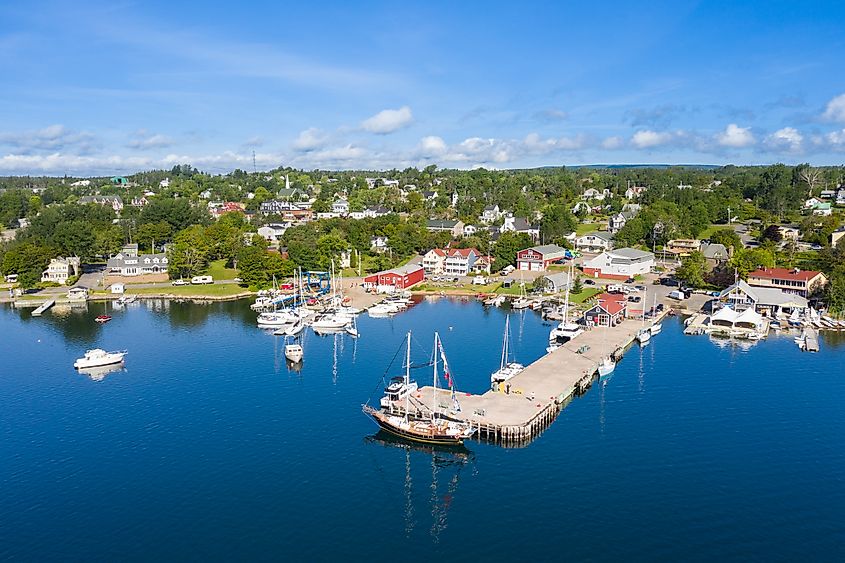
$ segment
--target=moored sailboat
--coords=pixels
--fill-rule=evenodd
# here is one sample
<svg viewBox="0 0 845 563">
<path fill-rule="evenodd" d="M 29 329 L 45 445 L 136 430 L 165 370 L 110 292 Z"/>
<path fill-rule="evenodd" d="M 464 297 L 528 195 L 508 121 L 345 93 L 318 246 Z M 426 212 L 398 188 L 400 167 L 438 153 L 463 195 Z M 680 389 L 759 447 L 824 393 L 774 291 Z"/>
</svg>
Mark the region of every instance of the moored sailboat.
<svg viewBox="0 0 845 563">
<path fill-rule="evenodd" d="M 509 315 L 506 319 L 503 340 L 502 354 L 499 368 L 491 374 L 491 388 L 495 391 L 499 390 L 500 384 L 505 382 L 524 370 L 524 365 L 516 362 L 509 362 Z"/>
<path fill-rule="evenodd" d="M 435 345 L 433 366 L 434 370 L 434 404 L 427 417 L 425 411 L 427 407 L 414 397 L 416 417 L 412 418 L 410 414 L 412 397 L 417 390 L 417 384 L 410 379 L 410 360 L 411 332 L 407 337 L 407 346 L 404 377 L 393 378 L 380 401 L 381 409 L 377 409 L 367 404 L 362 405 L 363 412 L 368 415 L 384 430 L 399 437 L 418 442 L 433 444 L 459 445 L 474 434 L 475 429 L 466 423 L 444 418 L 439 412 L 437 404 L 437 355 L 439 351 L 444 363 L 444 370 L 452 390 L 453 405 L 460 409 L 451 381 L 442 347 L 439 341 L 439 336 L 435 332 Z"/>
</svg>

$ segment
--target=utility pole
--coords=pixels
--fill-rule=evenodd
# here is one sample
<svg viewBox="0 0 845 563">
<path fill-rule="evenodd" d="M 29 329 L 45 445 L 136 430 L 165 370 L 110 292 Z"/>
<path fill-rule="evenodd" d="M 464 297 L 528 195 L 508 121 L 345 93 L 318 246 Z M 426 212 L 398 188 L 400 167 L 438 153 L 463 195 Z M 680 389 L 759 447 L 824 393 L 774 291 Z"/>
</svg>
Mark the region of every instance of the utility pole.
<svg viewBox="0 0 845 563">
<path fill-rule="evenodd" d="M 256 161 L 256 157 L 254 149 L 252 152 L 253 164 L 254 173 L 257 173 Z"/>
<path fill-rule="evenodd" d="M 729 206 L 727 209 L 728 216 L 727 217 L 727 224 L 729 225 L 732 223 L 731 210 Z"/>
</svg>

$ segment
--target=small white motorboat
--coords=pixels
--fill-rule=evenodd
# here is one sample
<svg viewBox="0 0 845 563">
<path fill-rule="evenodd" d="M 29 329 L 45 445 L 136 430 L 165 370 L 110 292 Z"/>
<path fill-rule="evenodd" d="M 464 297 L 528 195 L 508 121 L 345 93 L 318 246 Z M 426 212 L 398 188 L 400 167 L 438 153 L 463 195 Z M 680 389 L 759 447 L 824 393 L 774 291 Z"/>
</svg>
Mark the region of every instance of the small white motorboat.
<svg viewBox="0 0 845 563">
<path fill-rule="evenodd" d="M 614 371 L 616 366 L 616 362 L 609 356 L 603 358 L 598 367 L 598 372 L 600 377 L 606 377 Z"/>
<path fill-rule="evenodd" d="M 118 351 L 110 352 L 100 349 L 87 350 L 83 357 L 78 359 L 74 362 L 74 368 L 79 369 L 84 369 L 111 365 L 123 362 L 127 351 Z"/>
<path fill-rule="evenodd" d="M 294 363 L 298 363 L 302 361 L 303 357 L 303 349 L 301 345 L 297 344 L 287 344 L 284 349 L 285 357 L 289 360 Z"/>
<path fill-rule="evenodd" d="M 662 323 L 656 322 L 650 327 L 649 331 L 651 335 L 652 336 L 653 336 L 661 332 L 662 328 Z"/>
<path fill-rule="evenodd" d="M 646 344 L 650 340 L 651 336 L 649 329 L 641 329 L 636 336 L 637 341 L 642 345 Z"/>
</svg>

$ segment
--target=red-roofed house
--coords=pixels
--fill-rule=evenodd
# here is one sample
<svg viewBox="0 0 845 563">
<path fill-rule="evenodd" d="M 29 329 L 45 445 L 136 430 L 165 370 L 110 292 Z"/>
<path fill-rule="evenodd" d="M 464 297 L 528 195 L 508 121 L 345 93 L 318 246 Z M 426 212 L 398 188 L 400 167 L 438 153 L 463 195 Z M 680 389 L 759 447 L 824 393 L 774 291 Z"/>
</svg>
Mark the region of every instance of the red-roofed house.
<svg viewBox="0 0 845 563">
<path fill-rule="evenodd" d="M 460 249 L 454 248 L 447 249 L 433 249 L 424 255 L 423 260 L 423 266 L 427 274 L 444 274 L 461 276 L 465 276 L 472 272 L 475 264 L 481 255 L 477 249 L 471 248 Z"/>
<path fill-rule="evenodd" d="M 597 304 L 587 311 L 584 316 L 587 324 L 592 324 L 598 326 L 616 326 L 626 318 L 627 308 L 627 296 L 623 294 L 603 293 L 596 296 Z"/>
<path fill-rule="evenodd" d="M 765 287 L 781 289 L 785 292 L 796 294 L 807 297 L 823 287 L 827 282 L 827 278 L 820 272 L 807 270 L 780 268 L 763 268 L 750 273 L 747 280 L 749 285 L 759 287 Z"/>
</svg>

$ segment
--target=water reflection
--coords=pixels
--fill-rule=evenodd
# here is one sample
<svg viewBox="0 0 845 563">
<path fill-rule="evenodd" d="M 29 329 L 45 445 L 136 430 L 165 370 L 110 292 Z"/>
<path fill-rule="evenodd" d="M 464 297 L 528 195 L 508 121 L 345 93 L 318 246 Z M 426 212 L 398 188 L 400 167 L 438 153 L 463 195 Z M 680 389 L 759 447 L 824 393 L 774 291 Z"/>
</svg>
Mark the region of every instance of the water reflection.
<svg viewBox="0 0 845 563">
<path fill-rule="evenodd" d="M 404 477 L 403 484 L 405 533 L 408 538 L 417 526 L 415 504 L 426 505 L 431 514 L 431 525 L 429 532 L 434 542 L 438 543 L 442 532 L 448 527 L 448 513 L 457 492 L 464 466 L 474 465 L 475 457 L 472 451 L 463 446 L 447 446 L 422 444 L 406 441 L 380 430 L 377 434 L 363 438 L 366 443 L 404 451 Z M 421 500 L 414 492 L 413 466 L 412 457 L 430 458 L 430 483 L 426 500 Z"/>
<path fill-rule="evenodd" d="M 106 376 L 113 373 L 126 371 L 124 362 L 119 362 L 121 363 L 107 366 L 103 366 L 77 369 L 77 372 L 88 377 L 93 381 L 99 382 L 104 380 Z"/>
</svg>

